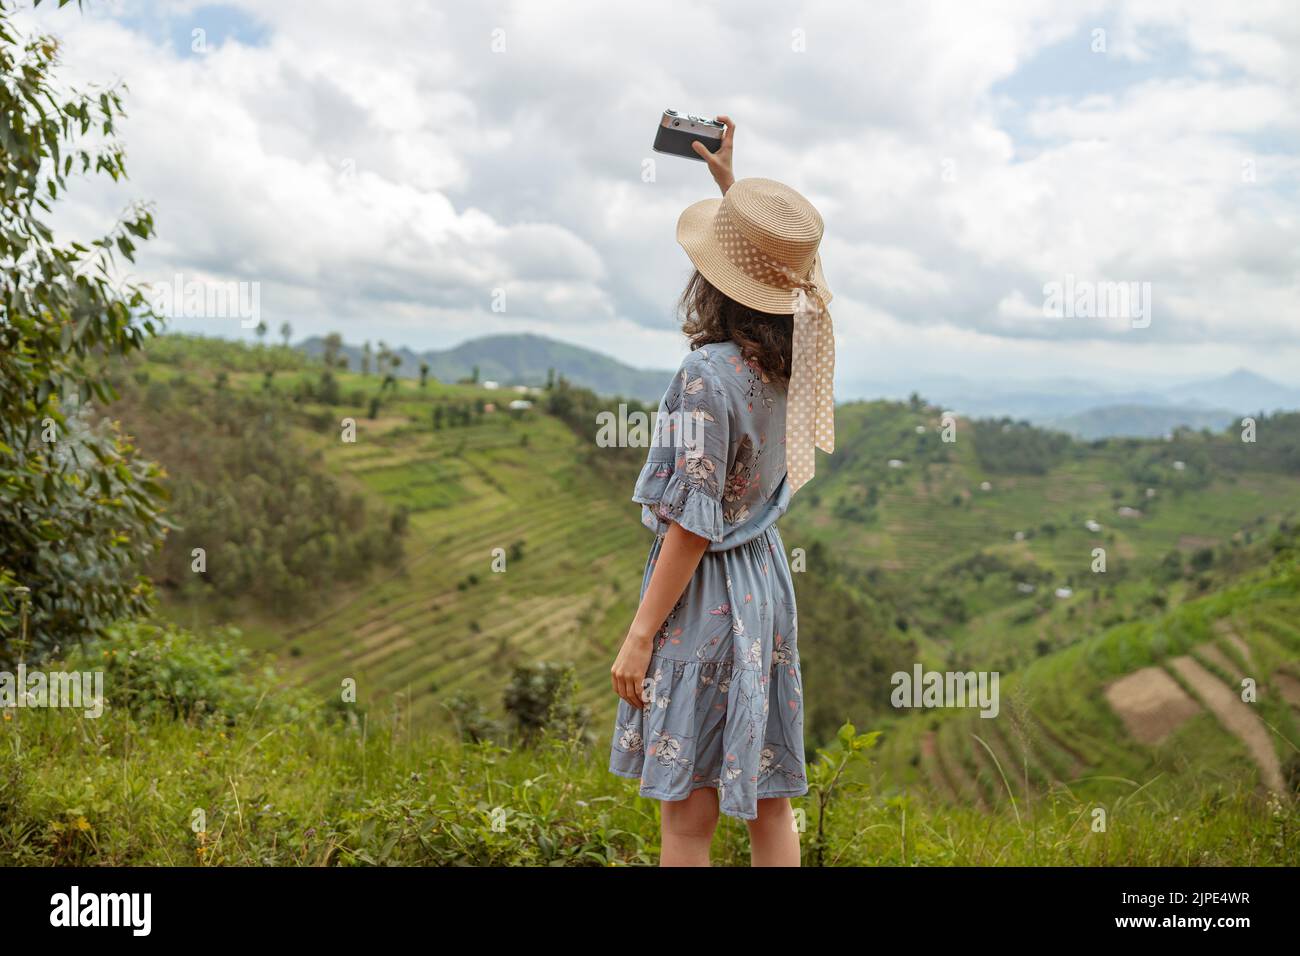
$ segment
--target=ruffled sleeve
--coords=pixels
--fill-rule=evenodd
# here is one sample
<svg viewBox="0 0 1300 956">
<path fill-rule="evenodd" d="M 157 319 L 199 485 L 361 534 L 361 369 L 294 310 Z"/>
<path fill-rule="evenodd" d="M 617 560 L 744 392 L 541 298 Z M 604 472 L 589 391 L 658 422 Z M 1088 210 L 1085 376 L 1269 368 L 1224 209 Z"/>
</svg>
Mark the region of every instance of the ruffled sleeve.
<svg viewBox="0 0 1300 956">
<path fill-rule="evenodd" d="M 642 505 L 642 523 L 659 535 L 668 532 L 670 522 L 713 542 L 720 542 L 725 534 L 721 502 L 727 474 L 730 426 L 728 404 L 724 387 L 710 364 L 706 347 L 688 355 L 661 403 L 647 460 L 636 483 L 632 500 Z"/>
</svg>

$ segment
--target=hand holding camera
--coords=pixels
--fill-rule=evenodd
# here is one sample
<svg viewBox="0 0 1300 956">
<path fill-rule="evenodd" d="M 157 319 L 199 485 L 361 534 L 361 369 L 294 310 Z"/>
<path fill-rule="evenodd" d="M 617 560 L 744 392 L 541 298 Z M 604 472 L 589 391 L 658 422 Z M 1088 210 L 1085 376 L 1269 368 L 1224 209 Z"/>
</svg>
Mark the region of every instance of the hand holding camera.
<svg viewBox="0 0 1300 956">
<path fill-rule="evenodd" d="M 690 114 L 681 114 L 674 110 L 665 110 L 652 147 L 657 151 L 700 160 L 707 163 L 711 174 L 724 195 L 735 180 L 732 165 L 735 124 L 728 116 L 720 115 L 712 120 Z"/>
</svg>

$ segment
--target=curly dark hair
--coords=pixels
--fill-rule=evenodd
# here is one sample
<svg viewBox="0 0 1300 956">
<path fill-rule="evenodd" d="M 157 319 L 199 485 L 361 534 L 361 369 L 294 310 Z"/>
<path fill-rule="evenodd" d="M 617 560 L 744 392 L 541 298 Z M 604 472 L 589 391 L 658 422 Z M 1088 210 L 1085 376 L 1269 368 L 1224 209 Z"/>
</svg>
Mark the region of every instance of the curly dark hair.
<svg viewBox="0 0 1300 956">
<path fill-rule="evenodd" d="M 791 314 L 777 314 L 762 312 L 740 304 L 712 285 L 699 271 L 695 270 L 681 296 L 679 306 L 683 319 L 682 331 L 690 338 L 692 350 L 714 343 L 733 341 L 739 346 L 743 359 L 756 365 L 770 378 L 787 385 L 791 368 L 793 322 Z"/>
</svg>

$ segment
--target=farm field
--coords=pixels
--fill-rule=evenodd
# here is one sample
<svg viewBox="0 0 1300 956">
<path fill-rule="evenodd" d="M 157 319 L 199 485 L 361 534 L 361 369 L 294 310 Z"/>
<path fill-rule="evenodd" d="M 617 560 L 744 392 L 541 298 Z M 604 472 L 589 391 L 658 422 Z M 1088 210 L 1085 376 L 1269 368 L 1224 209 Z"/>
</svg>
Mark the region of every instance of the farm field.
<svg viewBox="0 0 1300 956">
<path fill-rule="evenodd" d="M 843 718 L 882 729 L 876 786 L 884 793 L 918 790 L 934 800 L 991 809 L 1059 789 L 1100 797 L 1139 786 L 1176 795 L 1181 781 L 1232 778 L 1264 793 L 1286 788 L 1293 766 L 1300 653 L 1294 580 L 1280 570 L 1266 541 L 1295 523 L 1300 477 L 1243 462 L 1237 467 L 1206 468 L 1195 484 L 1134 476 L 1134 448 L 1122 443 L 1071 444 L 1044 473 L 1004 473 L 980 456 L 978 424 L 955 418 L 956 442 L 941 442 L 942 410 L 918 402 L 846 404 L 841 411 L 841 448 L 781 523 L 787 546 L 813 557 L 797 577 L 812 734 L 831 733 Z M 381 386 L 376 376 L 338 370 L 338 404 L 319 402 L 310 393 L 319 368 L 292 357 L 269 379 L 251 354 L 218 362 L 193 344 L 162 363 L 204 382 L 226 370 L 222 388 L 287 408 L 285 440 L 373 510 L 404 512 L 399 561 L 326 587 L 288 616 L 255 601 L 211 602 L 182 591 L 165 596 L 169 615 L 189 627 L 236 624 L 247 648 L 272 655 L 288 680 L 328 698 L 349 678 L 370 706 L 431 730 L 454 730 L 453 702 L 467 696 L 494 713 L 515 666 L 544 660 L 573 666 L 577 697 L 598 740 L 614 711 L 606 670 L 634 609 L 650 537 L 628 497 L 643 451 L 598 449 L 588 428 L 548 412 L 544 390 L 529 394 L 530 408 L 508 409 L 519 393 L 474 385 L 400 380 Z M 901 713 L 888 704 L 888 673 L 909 670 L 918 659 L 928 668 L 999 671 L 1003 706 L 994 720 L 968 712 Z M 1259 685 L 1258 707 L 1229 706 L 1244 675 Z M 437 406 L 477 409 L 455 426 L 434 419 Z M 832 622 L 823 614 L 831 581 L 844 604 Z M 864 674 L 855 682 L 834 673 L 846 664 Z M 354 422 L 355 442 L 341 439 L 344 419 Z M 1105 571 L 1094 570 L 1097 548 L 1105 551 Z"/>
</svg>

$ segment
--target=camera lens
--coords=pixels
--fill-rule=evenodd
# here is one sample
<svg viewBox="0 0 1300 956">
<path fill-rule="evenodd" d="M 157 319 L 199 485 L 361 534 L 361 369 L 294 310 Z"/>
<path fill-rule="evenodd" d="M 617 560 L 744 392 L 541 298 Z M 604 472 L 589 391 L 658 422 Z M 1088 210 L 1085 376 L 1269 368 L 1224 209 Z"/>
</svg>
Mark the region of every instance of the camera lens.
<svg viewBox="0 0 1300 956">
<path fill-rule="evenodd" d="M 680 126 L 680 120 L 674 120 L 672 126 L 676 127 Z"/>
</svg>

